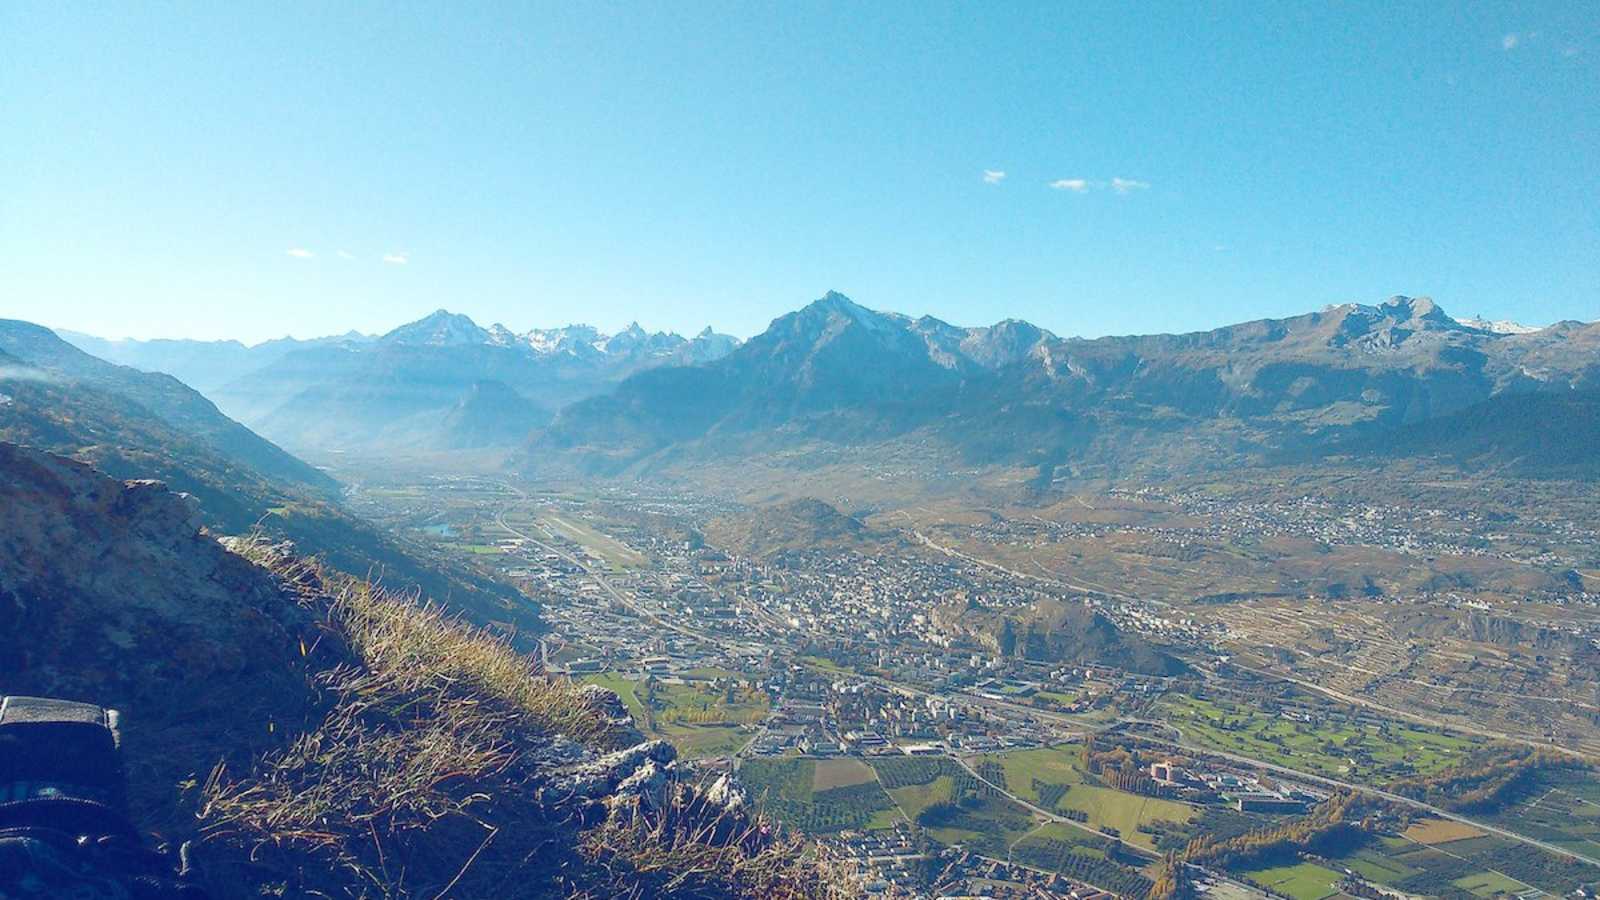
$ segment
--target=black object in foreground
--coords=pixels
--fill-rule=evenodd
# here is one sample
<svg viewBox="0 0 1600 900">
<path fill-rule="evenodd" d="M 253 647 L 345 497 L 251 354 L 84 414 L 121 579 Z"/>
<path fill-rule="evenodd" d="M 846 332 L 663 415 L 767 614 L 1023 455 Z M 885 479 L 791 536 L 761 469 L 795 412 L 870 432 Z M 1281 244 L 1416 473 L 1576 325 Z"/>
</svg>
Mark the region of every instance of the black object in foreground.
<svg viewBox="0 0 1600 900">
<path fill-rule="evenodd" d="M 136 900 L 203 900 L 205 893 L 187 882 L 185 852 L 151 851 L 125 816 L 125 785 L 119 758 L 119 713 L 90 704 L 43 698 L 8 696 L 0 699 L 0 898 L 130 898 Z"/>
</svg>

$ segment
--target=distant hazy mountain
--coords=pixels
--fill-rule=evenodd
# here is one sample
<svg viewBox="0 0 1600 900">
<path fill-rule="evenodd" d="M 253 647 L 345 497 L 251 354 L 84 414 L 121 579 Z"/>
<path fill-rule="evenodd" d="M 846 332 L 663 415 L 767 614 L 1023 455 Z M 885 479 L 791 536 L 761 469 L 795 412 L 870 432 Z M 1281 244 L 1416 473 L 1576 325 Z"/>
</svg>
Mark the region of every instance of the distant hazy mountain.
<svg viewBox="0 0 1600 900">
<path fill-rule="evenodd" d="M 1397 297 L 1376 306 L 1348 304 L 1285 319 L 1256 321 L 1193 334 L 1065 340 L 1021 321 L 973 329 L 869 310 L 834 292 L 773 322 L 769 329 L 716 362 L 694 368 L 659 368 L 631 376 L 612 392 L 572 404 L 538 435 L 527 458 L 532 467 L 553 456 L 604 472 L 662 459 L 714 458 L 807 445 L 890 440 L 932 440 L 979 462 L 1086 465 L 1113 472 L 1135 466 L 1164 469 L 1212 466 L 1429 420 L 1496 397 L 1600 386 L 1600 324 L 1562 323 L 1531 332 L 1458 323 L 1428 299 Z"/>
<path fill-rule="evenodd" d="M 647 333 L 636 324 L 612 336 L 583 325 L 515 333 L 498 323 L 484 329 L 467 317 L 442 310 L 371 340 L 329 342 L 297 348 L 215 390 L 217 403 L 262 433 L 297 449 L 378 451 L 515 446 L 562 406 L 604 390 L 631 374 L 656 366 L 693 364 L 719 359 L 738 344 L 736 339 L 707 330 L 692 339 L 669 333 Z"/>
<path fill-rule="evenodd" d="M 288 337 L 247 346 L 237 341 L 157 340 L 109 340 L 78 332 L 59 330 L 58 335 L 80 349 L 101 359 L 149 372 L 163 372 L 208 395 L 224 385 L 268 365 L 297 350 L 332 344 L 357 344 L 367 342 L 373 338 L 353 331 L 341 336 L 301 340 Z"/>
</svg>

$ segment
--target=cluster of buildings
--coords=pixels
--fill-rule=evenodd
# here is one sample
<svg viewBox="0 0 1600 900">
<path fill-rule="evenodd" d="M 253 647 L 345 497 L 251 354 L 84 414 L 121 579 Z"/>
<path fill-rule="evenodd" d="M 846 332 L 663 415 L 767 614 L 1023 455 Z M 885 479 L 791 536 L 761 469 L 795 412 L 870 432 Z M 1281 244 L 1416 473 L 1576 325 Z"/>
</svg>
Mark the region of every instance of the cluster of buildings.
<svg viewBox="0 0 1600 900">
<path fill-rule="evenodd" d="M 1225 803 L 1238 811 L 1278 814 L 1297 813 L 1327 797 L 1327 793 L 1296 785 L 1267 786 L 1255 775 L 1245 771 L 1194 770 L 1172 759 L 1149 764 L 1148 774 L 1160 786 L 1170 791 L 1174 798 L 1196 803 Z"/>
</svg>

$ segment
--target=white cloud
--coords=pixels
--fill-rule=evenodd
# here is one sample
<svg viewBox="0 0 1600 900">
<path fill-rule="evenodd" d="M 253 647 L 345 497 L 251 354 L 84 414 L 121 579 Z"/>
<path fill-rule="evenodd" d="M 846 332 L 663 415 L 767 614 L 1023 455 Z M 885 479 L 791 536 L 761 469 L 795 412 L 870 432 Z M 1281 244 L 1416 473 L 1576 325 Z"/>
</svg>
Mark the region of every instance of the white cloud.
<svg viewBox="0 0 1600 900">
<path fill-rule="evenodd" d="M 1520 42 L 1520 36 L 1516 33 L 1507 33 L 1501 40 L 1502 49 L 1508 51 L 1517 47 Z"/>
<path fill-rule="evenodd" d="M 313 258 L 315 254 L 310 250 L 305 248 L 295 247 L 297 248 L 291 248 L 286 251 L 288 255 L 295 258 L 304 259 Z"/>
<path fill-rule="evenodd" d="M 998 184 L 1006 178 L 1006 172 L 1002 170 L 989 170 L 987 169 L 983 171 L 983 181 L 988 184 Z"/>
<path fill-rule="evenodd" d="M 1059 179 L 1049 183 L 1050 188 L 1058 190 L 1069 190 L 1078 193 L 1082 193 L 1087 191 L 1090 185 L 1085 179 L 1077 178 L 1072 179 Z"/>
<path fill-rule="evenodd" d="M 349 260 L 354 260 L 356 257 L 347 250 L 339 249 L 336 254 L 342 259 Z"/>
<path fill-rule="evenodd" d="M 45 371 L 23 366 L 6 366 L 0 365 L 0 381 L 10 381 L 52 383 L 58 381 L 58 377 Z"/>
<path fill-rule="evenodd" d="M 404 265 L 408 263 L 408 255 L 401 253 L 391 253 L 383 255 L 382 260 L 385 263 L 399 265 Z"/>
<path fill-rule="evenodd" d="M 1132 191 L 1146 189 L 1150 186 L 1148 182 L 1130 179 L 1125 179 L 1118 177 L 1114 177 L 1111 181 L 1110 185 L 1113 190 L 1120 194 L 1126 194 Z"/>
</svg>

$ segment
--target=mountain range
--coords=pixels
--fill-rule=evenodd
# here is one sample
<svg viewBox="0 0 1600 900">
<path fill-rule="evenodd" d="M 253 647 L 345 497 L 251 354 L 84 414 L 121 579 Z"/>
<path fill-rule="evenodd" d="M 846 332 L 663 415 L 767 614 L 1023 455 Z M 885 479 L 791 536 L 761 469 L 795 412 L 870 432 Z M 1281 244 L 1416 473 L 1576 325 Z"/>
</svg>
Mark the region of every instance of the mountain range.
<svg viewBox="0 0 1600 900">
<path fill-rule="evenodd" d="M 1538 330 L 1458 322 L 1427 298 L 1395 297 L 1378 305 L 1346 304 L 1284 319 L 1260 320 L 1192 334 L 1063 339 L 1028 323 L 1010 320 L 977 329 L 871 310 L 830 292 L 714 362 L 691 367 L 661 367 L 625 378 L 613 391 L 570 404 L 532 438 L 521 463 L 531 470 L 560 458 L 597 473 L 640 472 L 686 460 L 712 460 L 813 447 L 907 442 L 944 448 L 968 463 L 1039 466 L 1044 476 L 1063 466 L 1090 472 L 1177 471 L 1295 455 L 1360 452 L 1371 437 L 1455 414 L 1497 398 L 1600 390 L 1600 323 L 1563 322 Z"/>
<path fill-rule="evenodd" d="M 287 339 L 246 347 L 236 342 L 113 341 L 69 333 L 82 348 L 137 367 L 172 373 L 206 392 L 228 414 L 285 446 L 303 452 L 354 451 L 368 453 L 516 445 L 563 406 L 604 390 L 629 375 L 656 366 L 689 365 L 716 360 L 738 345 L 737 339 L 707 329 L 692 338 L 664 332 L 648 333 L 636 323 L 609 336 L 586 324 L 515 333 L 499 323 L 483 329 L 468 317 L 442 310 L 377 337 L 354 333 L 306 341 Z"/>
<path fill-rule="evenodd" d="M 1541 328 L 1475 318 L 1457 320 L 1428 298 L 1395 297 L 1378 304 L 1343 304 L 1287 318 L 1258 320 L 1191 334 L 1066 338 L 1019 319 L 975 328 L 869 309 L 831 291 L 744 342 L 708 329 L 692 339 L 633 326 L 610 336 L 585 325 L 517 332 L 442 310 L 377 337 L 353 334 L 302 342 L 280 341 L 250 347 L 182 342 L 115 342 L 115 354 L 152 368 L 196 372 L 220 408 L 262 434 L 300 453 L 347 451 L 376 454 L 519 447 L 510 464 L 525 472 L 647 473 L 756 455 L 869 445 L 917 446 L 963 464 L 1036 467 L 1042 480 L 1063 472 L 1098 475 L 1177 473 L 1270 460 L 1407 453 L 1547 469 L 1553 446 L 1569 446 L 1559 468 L 1566 473 L 1600 465 L 1578 444 L 1555 437 L 1530 445 L 1527 429 L 1499 434 L 1509 420 L 1493 411 L 1524 397 L 1600 392 L 1600 323 L 1562 322 Z M 1477 421 L 1468 447 L 1461 428 L 1429 434 L 1424 422 Z M 1577 402 L 1580 422 L 1592 406 Z"/>
</svg>

